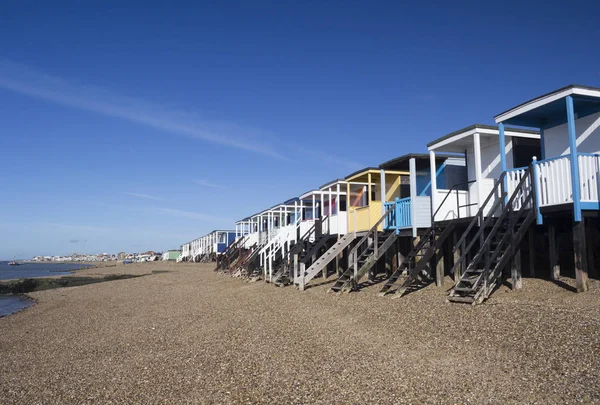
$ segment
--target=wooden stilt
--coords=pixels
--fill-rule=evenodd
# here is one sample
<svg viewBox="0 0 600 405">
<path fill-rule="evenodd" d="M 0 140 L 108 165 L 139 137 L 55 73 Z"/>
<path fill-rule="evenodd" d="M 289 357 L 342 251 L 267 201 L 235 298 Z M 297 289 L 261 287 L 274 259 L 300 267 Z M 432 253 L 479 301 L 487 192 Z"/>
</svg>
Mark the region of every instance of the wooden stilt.
<svg viewBox="0 0 600 405">
<path fill-rule="evenodd" d="M 511 273 L 512 287 L 511 285 L 512 290 L 518 290 L 522 288 L 522 277 L 521 254 L 521 250 L 517 249 L 511 261 Z"/>
<path fill-rule="evenodd" d="M 305 287 L 305 276 L 304 278 L 305 270 L 305 265 L 304 263 L 300 263 L 299 266 L 300 270 L 299 281 L 299 287 L 300 291 L 304 291 Z"/>
<path fill-rule="evenodd" d="M 577 292 L 584 292 L 588 290 L 587 279 L 588 279 L 587 268 L 587 258 L 585 234 L 585 220 L 584 218 L 579 222 L 575 222 L 573 226 L 573 237 L 574 257 L 574 261 L 576 276 Z"/>
<path fill-rule="evenodd" d="M 535 267 L 535 257 L 536 253 L 535 248 L 535 227 L 532 226 L 529 230 L 528 233 L 528 237 L 529 259 L 529 276 L 533 278 L 534 277 L 536 276 Z"/>
<path fill-rule="evenodd" d="M 456 247 L 456 251 L 454 252 L 453 259 L 453 265 L 455 265 L 458 261 L 462 253 L 462 246 L 458 248 L 457 244 L 459 237 L 458 231 L 454 231 L 452 235 L 452 244 L 453 248 Z M 462 275 L 462 264 L 455 269 L 454 278 L 455 283 L 459 281 Z"/>
<path fill-rule="evenodd" d="M 293 259 L 293 280 L 295 284 L 297 281 L 297 277 L 299 277 L 299 272 L 298 254 L 294 254 Z"/>
<path fill-rule="evenodd" d="M 586 246 L 587 256 L 587 268 L 589 277 L 594 277 L 595 273 L 594 245 L 594 231 L 595 225 L 593 222 L 594 220 L 590 218 L 586 218 L 585 231 Z"/>
<path fill-rule="evenodd" d="M 436 277 L 436 286 L 441 287 L 443 286 L 444 282 L 444 274 L 445 270 L 444 266 L 444 262 L 443 247 L 436 253 L 435 257 Z"/>
<path fill-rule="evenodd" d="M 551 279 L 555 281 L 559 279 L 560 275 L 560 267 L 558 259 L 557 243 L 556 236 L 556 227 L 554 223 L 550 222 L 548 226 L 549 246 L 549 250 L 550 272 Z"/>
</svg>

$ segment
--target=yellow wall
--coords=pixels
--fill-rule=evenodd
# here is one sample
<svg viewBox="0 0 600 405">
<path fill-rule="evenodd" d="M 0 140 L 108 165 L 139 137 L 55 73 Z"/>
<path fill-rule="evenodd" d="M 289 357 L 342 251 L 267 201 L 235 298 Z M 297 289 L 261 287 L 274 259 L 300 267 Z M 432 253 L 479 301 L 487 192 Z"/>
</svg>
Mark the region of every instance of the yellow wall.
<svg viewBox="0 0 600 405">
<path fill-rule="evenodd" d="M 386 196 L 385 201 L 393 201 L 395 197 L 399 196 L 399 191 L 401 176 L 399 175 L 393 175 L 393 182 L 390 182 L 388 179 L 389 176 L 386 176 Z"/>
<path fill-rule="evenodd" d="M 382 203 L 379 201 L 372 201 L 368 207 L 363 207 L 351 208 L 348 214 L 348 232 L 354 232 L 355 228 L 354 226 L 355 222 L 355 211 L 356 213 L 356 232 L 369 231 L 374 224 L 382 217 Z M 382 231 L 383 222 L 378 225 L 378 230 Z"/>
</svg>

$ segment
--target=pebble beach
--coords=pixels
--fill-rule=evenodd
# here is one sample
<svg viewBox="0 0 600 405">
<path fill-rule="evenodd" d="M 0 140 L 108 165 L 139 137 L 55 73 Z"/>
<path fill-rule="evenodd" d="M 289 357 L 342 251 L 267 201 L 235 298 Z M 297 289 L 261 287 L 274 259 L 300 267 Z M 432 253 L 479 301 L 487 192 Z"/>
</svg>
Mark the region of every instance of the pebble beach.
<svg viewBox="0 0 600 405">
<path fill-rule="evenodd" d="M 169 404 L 240 403 L 301 404 L 510 403 L 600 403 L 600 283 L 591 281 L 589 293 L 576 294 L 545 280 L 524 279 L 522 291 L 514 292 L 503 286 L 485 304 L 475 307 L 444 302 L 451 280 L 442 288 L 431 286 L 398 299 L 378 298 L 379 284 L 354 293 L 339 295 L 327 293 L 328 282 L 301 292 L 292 287 L 281 288 L 261 282 L 252 283 L 213 272 L 215 265 L 155 262 L 80 270 L 77 275 L 135 274 L 141 277 L 28 293 L 37 303 L 18 313 L 0 319 L 0 404 Z"/>
</svg>

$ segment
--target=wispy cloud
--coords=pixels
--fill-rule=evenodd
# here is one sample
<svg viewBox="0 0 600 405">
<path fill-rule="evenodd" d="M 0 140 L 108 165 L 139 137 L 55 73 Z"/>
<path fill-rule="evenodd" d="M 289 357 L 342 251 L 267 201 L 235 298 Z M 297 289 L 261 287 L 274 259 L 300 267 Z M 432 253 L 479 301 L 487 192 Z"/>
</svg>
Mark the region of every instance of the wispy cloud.
<svg viewBox="0 0 600 405">
<path fill-rule="evenodd" d="M 225 218 L 201 213 L 168 208 L 155 208 L 156 211 L 176 216 L 187 218 L 200 220 L 204 221 L 221 222 L 233 222 L 232 218 Z"/>
<path fill-rule="evenodd" d="M 52 227 L 59 228 L 76 231 L 84 231 L 105 232 L 110 232 L 115 230 L 113 228 L 96 226 L 89 225 L 71 224 L 63 223 L 45 222 L 43 223 L 39 223 L 39 225 L 44 225 Z"/>
<path fill-rule="evenodd" d="M 28 66 L 22 65 L 7 61 L 0 61 L 0 87 L 17 93 L 67 106 L 123 119 L 178 135 L 228 147 L 254 152 L 274 158 L 288 160 L 264 139 L 269 136 L 253 129 L 245 128 L 233 123 L 205 120 L 192 113 L 159 105 L 154 105 L 138 99 L 126 97 L 92 86 L 70 82 L 62 78 L 51 76 Z"/>
<path fill-rule="evenodd" d="M 195 184 L 211 188 L 224 189 L 226 189 L 227 188 L 222 185 L 217 184 L 204 179 L 197 179 L 193 181 Z"/>
<path fill-rule="evenodd" d="M 130 192 L 124 192 L 123 194 L 139 198 L 144 199 L 158 201 L 165 201 L 163 200 L 165 199 L 154 196 L 147 194 L 138 193 Z"/>
</svg>

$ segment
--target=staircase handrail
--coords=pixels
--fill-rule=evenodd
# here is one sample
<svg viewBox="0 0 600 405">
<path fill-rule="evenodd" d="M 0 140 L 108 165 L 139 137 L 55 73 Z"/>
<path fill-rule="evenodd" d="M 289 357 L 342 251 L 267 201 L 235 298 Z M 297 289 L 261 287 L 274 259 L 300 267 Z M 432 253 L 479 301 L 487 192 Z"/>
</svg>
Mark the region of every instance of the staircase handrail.
<svg viewBox="0 0 600 405">
<path fill-rule="evenodd" d="M 326 215 L 318 219 L 315 219 L 313 225 L 306 231 L 304 235 L 301 236 L 299 240 L 308 240 L 312 234 L 316 232 L 316 228 L 317 222 L 318 221 L 322 224 L 329 216 L 329 214 Z"/>
<path fill-rule="evenodd" d="M 498 217 L 496 222 L 488 234 L 483 243 L 480 252 L 484 250 L 483 248 L 490 245 L 493 238 L 497 230 L 500 226 L 503 220 L 512 212 L 512 205 L 516 197 L 521 190 L 521 188 L 527 177 L 531 175 L 531 167 L 528 167 L 526 171 L 505 206 L 510 208 L 504 211 L 500 217 Z M 517 216 L 509 220 L 508 229 L 515 225 Z M 480 253 L 478 253 L 471 261 L 477 263 L 480 259 Z M 524 201 L 527 202 L 533 198 L 533 192 L 531 191 Z M 526 207 L 524 203 L 523 206 L 519 212 L 531 209 Z M 497 256 L 496 252 L 492 257 L 494 260 Z M 494 252 L 498 250 L 499 245 Z M 473 240 L 477 239 L 474 236 Z M 482 227 L 483 230 L 486 227 Z"/>
<path fill-rule="evenodd" d="M 387 210 L 382 216 L 374 225 L 359 241 L 353 248 L 350 252 L 349 257 L 352 258 L 356 256 L 354 256 L 357 252 L 359 247 L 366 241 L 370 234 L 376 232 L 378 227 L 384 220 L 389 214 L 389 213 L 395 209 L 395 206 L 393 206 Z M 353 264 L 349 265 L 353 267 Z"/>
<path fill-rule="evenodd" d="M 491 199 L 496 193 L 499 185 L 501 186 L 501 197 L 492 206 L 489 212 L 492 213 L 484 222 L 481 228 L 484 228 L 483 225 L 488 223 L 493 217 L 493 212 L 498 208 L 498 205 L 503 203 L 506 192 L 504 189 L 504 179 L 507 173 L 503 171 L 499 178 L 495 182 L 492 189 L 467 227 L 455 245 L 452 252 L 455 253 L 464 242 L 470 231 L 480 219 L 483 215 L 484 210 Z M 473 245 L 476 238 L 473 237 L 468 249 Z"/>
<path fill-rule="evenodd" d="M 301 216 L 296 215 L 295 221 L 291 224 L 286 226 L 286 228 L 293 225 L 293 229 L 288 229 L 282 233 L 282 228 L 279 228 L 278 232 L 271 238 L 269 240 L 261 249 L 260 254 L 264 254 L 269 248 L 270 250 L 269 256 L 274 254 L 279 249 L 271 249 L 276 243 L 282 239 L 282 235 L 285 235 L 285 240 L 289 239 L 289 235 L 296 233 L 301 221 Z M 281 243 L 277 244 L 281 246 Z"/>
<path fill-rule="evenodd" d="M 432 216 L 432 223 L 435 223 L 435 218 L 441 208 L 453 191 L 457 191 L 456 195 L 457 197 L 457 217 L 460 217 L 460 208 L 471 206 L 476 204 L 475 203 L 467 204 L 460 206 L 459 203 L 459 196 L 458 191 L 460 190 L 456 187 L 470 184 L 476 182 L 476 180 L 470 180 L 472 181 L 463 182 L 454 184 L 448 191 L 446 195 Z"/>
<path fill-rule="evenodd" d="M 464 261 L 468 253 L 473 246 L 475 242 L 482 234 L 489 223 L 494 219 L 493 215 L 489 215 L 480 227 L 476 234 L 472 238 L 470 243 L 462 250 L 461 255 L 456 261 L 451 271 L 452 272 Z M 512 207 L 514 200 L 520 191 L 522 186 L 525 181 L 532 173 L 532 165 L 530 165 L 517 185 L 504 207 Z M 482 244 L 482 248 L 490 243 L 498 227 L 501 225 L 502 221 L 511 210 L 504 211 L 501 216 L 497 218 L 496 222 Z M 478 220 L 480 212 L 467 228 L 453 249 L 453 254 L 459 248 L 474 224 Z M 506 172 L 503 172 L 486 200 L 486 204 L 491 196 L 495 194 L 497 183 L 504 179 Z M 480 259 L 483 248 L 479 251 L 471 261 L 473 263 L 478 263 Z M 506 191 L 502 191 L 502 197 L 493 206 L 494 211 L 499 203 L 503 203 L 506 195 Z M 533 191 L 525 200 L 533 198 Z M 484 202 L 480 211 L 486 206 Z"/>
<path fill-rule="evenodd" d="M 223 253 L 227 256 L 231 254 L 231 252 L 235 251 L 241 244 L 245 242 L 245 240 L 249 237 L 246 235 L 244 235 L 242 236 L 227 247 L 226 251 Z"/>
</svg>

